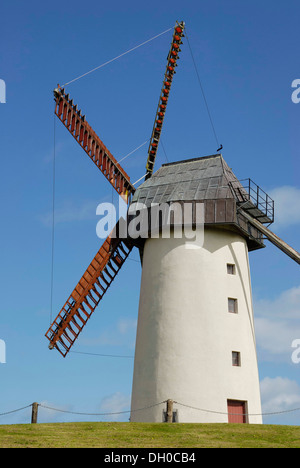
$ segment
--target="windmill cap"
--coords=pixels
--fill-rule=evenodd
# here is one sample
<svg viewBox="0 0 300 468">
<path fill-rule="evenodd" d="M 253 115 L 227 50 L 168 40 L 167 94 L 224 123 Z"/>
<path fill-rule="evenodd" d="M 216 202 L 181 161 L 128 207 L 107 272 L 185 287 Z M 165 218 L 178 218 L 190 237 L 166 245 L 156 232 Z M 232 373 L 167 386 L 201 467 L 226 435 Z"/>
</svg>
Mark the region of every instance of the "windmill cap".
<svg viewBox="0 0 300 468">
<path fill-rule="evenodd" d="M 205 205 L 205 225 L 220 227 L 237 231 L 245 237 L 248 242 L 249 250 L 264 247 L 262 236 L 240 212 L 239 208 L 243 202 L 243 209 L 252 210 L 251 215 L 263 223 L 272 223 L 274 202 L 262 191 L 270 205 L 270 209 L 265 212 L 264 208 L 267 204 L 264 199 L 261 208 L 252 202 L 248 190 L 235 175 L 220 153 L 212 155 L 164 164 L 152 176 L 139 186 L 134 195 L 131 203 L 139 203 L 150 209 L 151 205 L 180 202 L 191 202 L 196 204 L 202 201 Z"/>
</svg>

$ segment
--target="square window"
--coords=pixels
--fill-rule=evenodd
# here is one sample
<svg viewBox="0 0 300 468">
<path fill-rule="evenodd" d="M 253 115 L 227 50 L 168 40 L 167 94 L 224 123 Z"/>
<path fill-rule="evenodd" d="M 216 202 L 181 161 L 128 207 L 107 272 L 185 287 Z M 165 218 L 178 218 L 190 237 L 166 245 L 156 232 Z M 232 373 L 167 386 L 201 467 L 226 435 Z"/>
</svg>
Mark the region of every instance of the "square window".
<svg viewBox="0 0 300 468">
<path fill-rule="evenodd" d="M 241 361 L 240 352 L 234 351 L 232 353 L 232 366 L 239 367 L 241 366 Z"/>
<path fill-rule="evenodd" d="M 227 273 L 231 275 L 235 275 L 236 274 L 235 265 L 233 264 L 229 264 L 228 262 L 227 267 Z"/>
<path fill-rule="evenodd" d="M 233 298 L 228 298 L 228 312 L 232 313 L 236 313 L 237 314 L 238 312 L 237 299 Z"/>
</svg>

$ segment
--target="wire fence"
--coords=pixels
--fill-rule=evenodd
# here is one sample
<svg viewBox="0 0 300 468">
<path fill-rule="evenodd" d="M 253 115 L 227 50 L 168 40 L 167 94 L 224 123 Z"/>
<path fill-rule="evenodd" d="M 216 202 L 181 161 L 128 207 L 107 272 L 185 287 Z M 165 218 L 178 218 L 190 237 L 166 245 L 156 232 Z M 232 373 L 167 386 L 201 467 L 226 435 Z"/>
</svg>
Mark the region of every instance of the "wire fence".
<svg viewBox="0 0 300 468">
<path fill-rule="evenodd" d="M 36 424 L 37 420 L 37 408 L 43 408 L 51 411 L 56 412 L 75 415 L 82 416 L 95 416 L 99 417 L 108 416 L 114 416 L 126 414 L 131 414 L 137 412 L 143 411 L 165 404 L 171 400 L 165 400 L 158 403 L 153 404 L 142 408 L 125 410 L 123 411 L 105 412 L 97 413 L 81 412 L 65 410 L 58 408 L 51 407 L 43 404 L 37 403 L 36 402 L 17 409 L 0 413 L 0 417 L 20 412 L 31 407 L 32 409 L 32 415 L 31 422 Z M 191 409 L 197 411 L 222 415 L 232 416 L 235 415 L 242 415 L 239 413 L 223 412 L 200 408 L 185 404 L 174 400 L 173 403 L 177 405 Z M 248 417 L 251 416 L 272 416 L 279 415 L 296 412 L 300 411 L 300 407 L 279 411 L 267 412 L 251 414 L 247 413 L 244 415 Z"/>
</svg>

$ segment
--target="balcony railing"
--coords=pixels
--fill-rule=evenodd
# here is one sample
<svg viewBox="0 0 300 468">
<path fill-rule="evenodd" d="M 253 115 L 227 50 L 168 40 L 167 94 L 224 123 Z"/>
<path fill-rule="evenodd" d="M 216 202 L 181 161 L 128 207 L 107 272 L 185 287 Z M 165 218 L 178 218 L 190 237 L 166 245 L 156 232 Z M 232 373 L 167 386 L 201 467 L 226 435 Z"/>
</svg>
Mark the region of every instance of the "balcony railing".
<svg viewBox="0 0 300 468">
<path fill-rule="evenodd" d="M 274 203 L 273 199 L 256 184 L 249 178 L 247 179 L 243 179 L 239 181 L 230 182 L 231 186 L 236 198 L 237 204 L 250 214 L 254 218 L 262 223 L 266 223 L 270 224 L 274 222 Z"/>
</svg>

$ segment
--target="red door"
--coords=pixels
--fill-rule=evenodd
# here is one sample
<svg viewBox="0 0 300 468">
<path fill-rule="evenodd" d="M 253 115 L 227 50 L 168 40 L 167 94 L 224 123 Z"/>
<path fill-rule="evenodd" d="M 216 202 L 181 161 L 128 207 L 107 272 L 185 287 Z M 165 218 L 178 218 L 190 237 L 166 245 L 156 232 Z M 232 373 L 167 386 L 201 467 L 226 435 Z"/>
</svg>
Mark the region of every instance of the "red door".
<svg viewBox="0 0 300 468">
<path fill-rule="evenodd" d="M 233 400 L 229 400 L 227 401 L 228 405 L 228 422 L 231 423 L 237 423 L 242 424 L 247 422 L 246 419 L 246 402 L 242 401 Z"/>
</svg>

